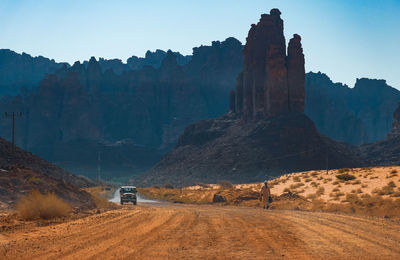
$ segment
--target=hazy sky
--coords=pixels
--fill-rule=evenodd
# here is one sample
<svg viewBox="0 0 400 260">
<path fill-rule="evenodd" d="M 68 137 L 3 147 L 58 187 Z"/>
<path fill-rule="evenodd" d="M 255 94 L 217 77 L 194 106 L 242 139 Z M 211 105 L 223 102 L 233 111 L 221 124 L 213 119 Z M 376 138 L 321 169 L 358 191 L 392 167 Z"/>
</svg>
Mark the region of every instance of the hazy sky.
<svg viewBox="0 0 400 260">
<path fill-rule="evenodd" d="M 62 61 L 72 63 L 76 60 L 87 60 L 91 56 L 109 58 L 119 58 L 124 61 L 132 55 L 143 56 L 146 50 L 169 49 L 190 55 L 194 46 L 210 45 L 212 40 L 222 40 L 232 36 L 244 43 L 251 24 L 257 22 L 262 14 L 275 7 L 280 9 L 285 23 L 285 33 L 287 42 L 294 32 L 302 35 L 307 71 L 321 71 L 326 73 L 334 80 L 353 86 L 356 78 L 365 77 L 386 79 L 390 85 L 400 89 L 400 0 L 228 0 L 205 0 L 199 1 L 177 0 L 140 0 L 63 0 L 0 0 L 0 47 L 28 53 L 34 56 L 40 55 Z"/>
</svg>

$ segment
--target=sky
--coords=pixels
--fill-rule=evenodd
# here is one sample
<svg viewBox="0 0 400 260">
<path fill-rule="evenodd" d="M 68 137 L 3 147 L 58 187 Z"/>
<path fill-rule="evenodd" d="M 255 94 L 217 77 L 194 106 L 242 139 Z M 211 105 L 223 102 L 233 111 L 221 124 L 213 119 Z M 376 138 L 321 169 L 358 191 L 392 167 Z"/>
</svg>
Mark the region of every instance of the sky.
<svg viewBox="0 0 400 260">
<path fill-rule="evenodd" d="M 60 62 L 64 61 L 72 63 L 77 60 L 88 60 L 91 56 L 107 58 L 118 58 L 124 61 L 132 55 L 143 56 L 147 50 L 168 49 L 191 55 L 193 46 L 210 45 L 212 41 L 234 37 L 244 43 L 251 24 L 257 23 L 262 13 L 268 13 L 271 8 L 280 8 L 285 26 L 285 34 L 287 42 L 295 32 L 301 35 L 306 61 L 306 71 L 325 72 L 333 81 L 344 83 L 352 87 L 357 79 L 362 77 L 384 79 L 393 87 L 400 89 L 400 0 L 228 0 L 205 0 L 199 1 L 177 0 L 111 0 L 0 0 L 0 48 L 11 49 L 19 53 L 25 52 L 34 56 L 42 55 Z"/>
</svg>

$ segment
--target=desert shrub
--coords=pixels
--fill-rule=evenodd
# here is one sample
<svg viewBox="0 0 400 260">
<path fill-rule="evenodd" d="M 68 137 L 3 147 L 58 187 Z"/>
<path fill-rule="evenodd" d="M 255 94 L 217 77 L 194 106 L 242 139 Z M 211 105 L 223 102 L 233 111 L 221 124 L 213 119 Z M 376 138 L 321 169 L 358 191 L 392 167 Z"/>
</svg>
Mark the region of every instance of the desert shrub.
<svg viewBox="0 0 400 260">
<path fill-rule="evenodd" d="M 304 184 L 302 183 L 298 183 L 290 185 L 290 189 L 296 189 L 302 186 L 304 186 Z"/>
<path fill-rule="evenodd" d="M 336 192 L 340 190 L 338 188 L 334 188 L 332 191 L 332 192 Z"/>
<path fill-rule="evenodd" d="M 366 184 L 362 184 L 361 187 L 363 188 L 367 188 L 369 186 Z"/>
<path fill-rule="evenodd" d="M 335 181 L 331 184 L 336 185 L 340 184 L 339 183 L 338 181 Z"/>
<path fill-rule="evenodd" d="M 319 196 L 323 195 L 325 191 L 326 190 L 322 187 L 318 188 L 318 190 L 316 191 L 316 195 Z"/>
<path fill-rule="evenodd" d="M 320 186 L 315 182 L 313 182 L 315 181 L 311 182 L 311 186 L 316 187 Z"/>
<path fill-rule="evenodd" d="M 310 178 L 307 178 L 306 177 L 305 182 L 309 182 L 313 179 Z"/>
<path fill-rule="evenodd" d="M 228 189 L 233 188 L 233 184 L 229 181 L 225 180 L 221 180 L 217 183 L 221 188 L 226 189 Z"/>
<path fill-rule="evenodd" d="M 62 217 L 67 215 L 71 209 L 68 203 L 59 198 L 53 193 L 42 194 L 37 190 L 33 190 L 30 194 L 21 198 L 16 207 L 18 214 L 22 219 L 29 220 L 41 218 L 44 219 L 49 219 L 58 217 Z"/>
<path fill-rule="evenodd" d="M 337 192 L 335 195 L 336 197 L 340 197 L 346 195 L 342 192 Z"/>
<path fill-rule="evenodd" d="M 289 192 L 291 190 L 288 188 L 286 188 L 282 191 L 285 192 Z"/>
<path fill-rule="evenodd" d="M 361 181 L 359 180 L 355 180 L 357 181 L 352 182 L 352 185 L 356 185 L 361 184 Z"/>
<path fill-rule="evenodd" d="M 396 187 L 396 184 L 392 181 L 390 181 L 387 185 L 388 187 L 392 187 L 392 188 Z"/>
<path fill-rule="evenodd" d="M 319 173 L 314 171 L 314 172 L 311 173 L 311 176 L 315 177 L 319 175 Z"/>
<path fill-rule="evenodd" d="M 174 187 L 171 183 L 167 183 L 163 185 L 162 188 L 169 189 L 174 189 Z"/>
<path fill-rule="evenodd" d="M 346 173 L 342 173 L 344 174 L 340 174 L 336 175 L 336 178 L 343 181 L 347 181 L 356 179 L 357 178 L 353 175 Z"/>
<path fill-rule="evenodd" d="M 395 169 L 391 171 L 391 173 L 392 175 L 397 173 L 397 170 Z"/>
<path fill-rule="evenodd" d="M 301 180 L 299 176 L 295 176 L 294 178 L 293 176 L 293 181 L 296 182 L 301 182 Z"/>
<path fill-rule="evenodd" d="M 363 193 L 362 189 L 360 188 L 358 189 L 357 190 L 358 195 L 359 194 Z"/>
<path fill-rule="evenodd" d="M 343 169 L 339 169 L 338 172 L 338 173 L 343 174 L 341 173 L 345 173 L 351 170 L 348 168 L 341 168 Z"/>
</svg>

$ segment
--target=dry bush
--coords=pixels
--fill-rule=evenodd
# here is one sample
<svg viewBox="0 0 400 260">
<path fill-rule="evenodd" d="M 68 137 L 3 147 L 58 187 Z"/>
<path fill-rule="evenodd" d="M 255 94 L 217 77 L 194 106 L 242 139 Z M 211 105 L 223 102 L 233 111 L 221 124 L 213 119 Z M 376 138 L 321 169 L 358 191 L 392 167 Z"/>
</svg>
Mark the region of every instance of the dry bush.
<svg viewBox="0 0 400 260">
<path fill-rule="evenodd" d="M 298 183 L 290 185 L 290 189 L 296 189 L 302 186 L 304 186 L 304 184 L 302 183 Z"/>
<path fill-rule="evenodd" d="M 315 177 L 319 175 L 319 173 L 314 171 L 314 172 L 311 173 L 311 176 Z"/>
<path fill-rule="evenodd" d="M 322 187 L 318 188 L 318 190 L 316 191 L 316 195 L 319 196 L 323 195 L 325 191 L 324 187 Z"/>
<path fill-rule="evenodd" d="M 390 187 L 395 188 L 396 186 L 396 184 L 392 181 L 390 181 L 387 186 Z"/>
<path fill-rule="evenodd" d="M 352 182 L 352 185 L 356 185 L 361 184 L 361 181 L 359 180 L 355 180 L 357 181 Z"/>
<path fill-rule="evenodd" d="M 331 191 L 334 192 L 338 192 L 340 190 L 337 188 L 335 188 Z"/>
<path fill-rule="evenodd" d="M 335 181 L 331 184 L 336 185 L 340 184 L 339 183 L 339 181 Z"/>
<path fill-rule="evenodd" d="M 391 174 L 396 174 L 397 172 L 397 170 L 395 169 L 391 171 Z"/>
<path fill-rule="evenodd" d="M 223 189 L 229 189 L 233 188 L 233 184 L 229 181 L 225 180 L 219 180 L 217 184 Z"/>
<path fill-rule="evenodd" d="M 362 184 L 361 187 L 363 188 L 367 188 L 369 186 L 366 184 Z"/>
<path fill-rule="evenodd" d="M 341 173 L 345 173 L 351 170 L 348 168 L 341 168 L 343 169 L 339 169 L 338 172 L 338 173 L 343 174 Z"/>
<path fill-rule="evenodd" d="M 312 179 L 311 178 L 307 178 L 306 177 L 305 182 L 311 182 Z"/>
<path fill-rule="evenodd" d="M 356 179 L 357 178 L 353 175 L 346 173 L 342 173 L 344 174 L 340 174 L 336 175 L 336 178 L 343 181 L 347 181 Z M 339 171 L 339 173 L 341 169 L 342 170 L 341 168 Z"/>
<path fill-rule="evenodd" d="M 42 194 L 37 190 L 33 190 L 30 194 L 21 198 L 16 207 L 18 214 L 22 219 L 29 220 L 41 218 L 44 219 L 49 219 L 59 217 L 64 217 L 69 213 L 71 209 L 70 205 L 59 198 L 53 193 Z"/>
<path fill-rule="evenodd" d="M 293 176 L 293 181 L 296 182 L 301 182 L 301 180 L 299 176 L 295 176 L 294 178 Z"/>
<path fill-rule="evenodd" d="M 316 187 L 318 187 L 320 185 L 318 184 L 317 183 L 313 181 L 312 183 L 311 181 L 311 186 Z"/>
</svg>

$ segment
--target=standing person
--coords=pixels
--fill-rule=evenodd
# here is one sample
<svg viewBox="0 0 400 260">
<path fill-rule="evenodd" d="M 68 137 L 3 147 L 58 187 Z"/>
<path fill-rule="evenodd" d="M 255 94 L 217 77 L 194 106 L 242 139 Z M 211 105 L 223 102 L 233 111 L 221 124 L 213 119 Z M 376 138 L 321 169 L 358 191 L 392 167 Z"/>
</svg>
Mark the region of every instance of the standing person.
<svg viewBox="0 0 400 260">
<path fill-rule="evenodd" d="M 264 184 L 261 189 L 260 196 L 260 200 L 262 200 L 263 208 L 265 209 L 269 209 L 270 197 L 271 196 L 270 189 L 268 186 L 268 183 L 266 179 L 264 182 Z"/>
</svg>

